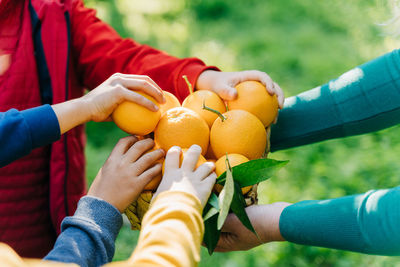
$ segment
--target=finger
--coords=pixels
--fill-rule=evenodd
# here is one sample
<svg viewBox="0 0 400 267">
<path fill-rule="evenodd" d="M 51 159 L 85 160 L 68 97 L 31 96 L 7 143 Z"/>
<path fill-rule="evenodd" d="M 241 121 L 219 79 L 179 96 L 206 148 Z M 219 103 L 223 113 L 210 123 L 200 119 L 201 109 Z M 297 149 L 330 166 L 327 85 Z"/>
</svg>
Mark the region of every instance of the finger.
<svg viewBox="0 0 400 267">
<path fill-rule="evenodd" d="M 284 105 L 284 100 L 285 98 L 284 93 L 280 86 L 276 83 L 274 83 L 275 87 L 275 90 L 278 98 L 279 108 L 282 109 Z"/>
<path fill-rule="evenodd" d="M 220 97 L 225 100 L 233 100 L 237 98 L 237 90 L 235 88 L 228 85 L 226 85 L 217 89 L 217 92 Z"/>
<path fill-rule="evenodd" d="M 172 146 L 168 151 L 165 160 L 165 171 L 166 173 L 168 169 L 178 169 L 180 164 L 180 155 L 181 151 L 180 147 L 176 146 Z"/>
<path fill-rule="evenodd" d="M 213 250 L 216 252 L 226 252 L 236 250 L 232 247 L 232 243 L 234 244 L 235 235 L 234 237 L 232 234 L 224 232 L 221 232 L 220 237 L 217 244 L 215 249 Z"/>
<path fill-rule="evenodd" d="M 154 103 L 150 100 L 134 91 L 132 91 L 124 87 L 123 87 L 121 91 L 122 93 L 122 97 L 126 100 L 132 102 L 133 102 L 146 108 L 150 110 L 155 112 L 155 111 L 159 110 L 159 107 Z"/>
<path fill-rule="evenodd" d="M 162 164 L 160 163 L 158 163 L 152 167 L 148 169 L 139 176 L 138 179 L 146 185 L 154 178 L 158 175 L 161 174 Z"/>
<path fill-rule="evenodd" d="M 212 172 L 211 174 L 206 177 L 203 181 L 211 186 L 209 187 L 212 188 L 216 182 L 217 176 L 215 172 Z"/>
<path fill-rule="evenodd" d="M 264 72 L 259 71 L 255 70 L 250 70 L 252 71 L 245 71 L 241 72 L 242 74 L 241 81 L 250 80 L 254 80 L 259 81 L 266 86 L 267 91 L 272 95 L 275 94 L 274 85 L 273 81 L 270 77 L 269 75 Z"/>
<path fill-rule="evenodd" d="M 160 103 L 164 103 L 165 99 L 162 91 L 160 87 L 153 82 L 149 77 L 145 76 L 145 78 L 141 77 L 142 78 L 132 78 L 128 77 L 124 76 L 126 77 L 120 77 L 118 80 L 122 85 L 128 88 L 128 89 L 141 91 L 153 97 L 157 100 L 156 101 Z"/>
<path fill-rule="evenodd" d="M 135 168 L 137 173 L 141 173 L 144 172 L 150 167 L 158 160 L 160 159 L 165 155 L 163 150 L 161 149 L 157 149 L 157 150 L 147 153 L 140 157 L 135 163 Z"/>
<path fill-rule="evenodd" d="M 189 171 L 194 171 L 195 168 L 197 164 L 199 157 L 201 153 L 201 147 L 197 145 L 192 145 L 188 150 L 185 155 L 183 159 L 181 168 L 184 170 Z"/>
<path fill-rule="evenodd" d="M 211 193 L 212 189 L 215 184 L 217 176 L 215 173 L 216 172 L 213 172 L 202 181 L 202 185 L 204 185 L 204 186 L 207 190 L 209 192 L 207 198 L 205 199 L 208 199 Z"/>
<path fill-rule="evenodd" d="M 215 164 L 212 162 L 206 162 L 199 166 L 195 171 L 195 173 L 196 177 L 200 177 L 201 180 L 204 180 L 215 168 Z"/>
<path fill-rule="evenodd" d="M 161 92 L 163 92 L 163 91 L 154 80 L 152 80 L 149 76 L 145 75 L 129 74 L 120 74 L 121 78 L 122 77 L 133 79 L 144 79 L 148 81 L 152 84 Z"/>
<path fill-rule="evenodd" d="M 125 154 L 123 158 L 130 162 L 135 162 L 147 151 L 154 147 L 154 142 L 152 139 L 148 138 L 143 140 L 138 141 L 132 146 L 129 149 Z"/>
<path fill-rule="evenodd" d="M 121 138 L 115 146 L 113 150 L 112 151 L 110 156 L 120 156 L 126 153 L 126 152 L 138 139 L 134 136 L 126 136 L 128 137 Z"/>
</svg>

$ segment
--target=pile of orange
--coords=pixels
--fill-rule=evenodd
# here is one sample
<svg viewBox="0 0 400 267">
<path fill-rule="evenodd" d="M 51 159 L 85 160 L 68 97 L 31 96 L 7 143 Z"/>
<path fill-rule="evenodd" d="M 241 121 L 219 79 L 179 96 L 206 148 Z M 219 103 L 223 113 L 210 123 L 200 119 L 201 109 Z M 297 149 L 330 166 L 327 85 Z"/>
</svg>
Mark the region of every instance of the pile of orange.
<svg viewBox="0 0 400 267">
<path fill-rule="evenodd" d="M 166 103 L 161 105 L 149 96 L 145 96 L 157 104 L 161 110 L 153 113 L 134 103 L 123 103 L 114 111 L 113 120 L 121 129 L 131 134 L 144 135 L 154 132 L 154 140 L 157 147 L 166 151 L 173 146 L 178 146 L 185 149 L 196 143 L 202 148 L 202 154 L 206 160 L 216 162 L 216 173 L 220 176 L 225 170 L 225 160 L 226 154 L 232 167 L 247 161 L 263 157 L 267 147 L 267 129 L 276 118 L 278 113 L 278 103 L 276 95 L 270 95 L 261 83 L 254 81 L 246 81 L 237 85 L 238 97 L 231 101 L 224 101 L 214 92 L 202 90 L 191 92 L 181 105 L 174 95 L 165 92 Z M 147 185 L 145 189 L 154 191 L 162 178 L 159 176 Z M 252 187 L 242 188 L 243 195 L 247 193 Z M 221 187 L 215 186 L 215 191 L 220 192 Z"/>
</svg>

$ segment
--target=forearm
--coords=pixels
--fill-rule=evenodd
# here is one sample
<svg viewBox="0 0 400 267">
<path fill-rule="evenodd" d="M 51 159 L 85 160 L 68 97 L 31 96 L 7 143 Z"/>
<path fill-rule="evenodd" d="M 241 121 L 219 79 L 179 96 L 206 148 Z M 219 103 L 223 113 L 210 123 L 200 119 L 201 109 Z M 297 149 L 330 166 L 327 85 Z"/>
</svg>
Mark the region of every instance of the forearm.
<svg viewBox="0 0 400 267">
<path fill-rule="evenodd" d="M 60 130 L 57 118 L 52 108 L 48 105 L 42 106 L 22 111 L 20 111 L 13 109 L 0 114 L 0 167 L 4 166 L 21 157 L 30 153 L 32 149 L 52 143 L 60 138 Z"/>
<path fill-rule="evenodd" d="M 83 124 L 91 120 L 91 115 L 89 107 L 89 103 L 85 103 L 82 97 L 77 99 L 69 100 L 69 101 L 53 105 L 52 106 L 53 110 L 57 117 L 59 124 L 60 129 L 60 133 L 63 134 L 73 128 L 79 125 Z"/>
<path fill-rule="evenodd" d="M 329 139 L 366 133 L 375 131 L 395 125 L 400 123 L 400 50 L 395 50 L 360 66 L 344 74 L 337 79 L 324 85 L 289 98 L 285 102 L 284 109 L 280 111 L 277 124 L 273 126 L 271 133 L 271 151 L 279 150 L 313 143 Z"/>
<path fill-rule="evenodd" d="M 368 192 L 364 194 L 344 197 L 335 199 L 319 201 L 304 201 L 287 207 L 282 212 L 279 225 L 282 236 L 288 241 L 300 244 L 346 250 L 370 254 L 387 255 L 400 255 L 400 230 L 399 226 L 400 218 L 400 186 L 389 190 L 376 190 Z"/>
<path fill-rule="evenodd" d="M 103 200 L 92 197 L 85 197 L 80 200 L 74 216 L 65 218 L 62 224 L 62 232 L 58 238 L 54 247 L 44 259 L 46 260 L 63 262 L 68 263 L 76 263 L 80 266 L 99 266 L 111 261 L 113 257 L 115 248 L 115 240 L 122 225 L 122 216 L 116 208 Z"/>
<path fill-rule="evenodd" d="M 204 229 L 203 221 L 201 215 L 202 206 L 199 200 L 192 195 L 182 192 L 164 192 L 157 197 L 144 218 L 138 244 L 132 256 L 128 261 L 126 266 L 139 266 L 143 265 L 150 266 L 196 266 L 200 259 L 200 244 L 202 240 Z"/>
</svg>

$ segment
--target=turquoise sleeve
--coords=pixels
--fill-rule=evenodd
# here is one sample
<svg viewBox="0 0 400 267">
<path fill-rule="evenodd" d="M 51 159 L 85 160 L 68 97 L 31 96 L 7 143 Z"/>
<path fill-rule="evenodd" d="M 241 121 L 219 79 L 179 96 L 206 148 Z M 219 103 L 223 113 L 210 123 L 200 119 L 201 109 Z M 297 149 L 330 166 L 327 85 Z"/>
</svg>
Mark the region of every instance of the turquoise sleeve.
<svg viewBox="0 0 400 267">
<path fill-rule="evenodd" d="M 344 197 L 335 199 L 318 201 L 304 201 L 291 205 L 284 209 L 281 215 L 279 225 L 282 236 L 288 241 L 300 244 L 346 250 L 370 254 L 385 255 L 400 255 L 400 186 L 392 189 L 371 191 L 364 194 Z"/>
<path fill-rule="evenodd" d="M 400 123 L 400 53 L 398 49 L 355 68 L 324 85 L 286 99 L 284 107 L 280 112 L 277 124 L 272 127 L 271 136 L 271 151 L 275 151 L 313 143 L 329 139 L 355 135 L 376 131 Z"/>
</svg>

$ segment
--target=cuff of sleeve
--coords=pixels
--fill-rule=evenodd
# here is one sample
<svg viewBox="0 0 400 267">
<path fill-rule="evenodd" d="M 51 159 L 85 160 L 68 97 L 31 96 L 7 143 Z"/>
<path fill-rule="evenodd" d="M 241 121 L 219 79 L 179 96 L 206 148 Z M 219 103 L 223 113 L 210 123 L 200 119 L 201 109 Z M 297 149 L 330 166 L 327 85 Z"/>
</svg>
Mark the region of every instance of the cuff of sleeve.
<svg viewBox="0 0 400 267">
<path fill-rule="evenodd" d="M 200 74 L 206 70 L 213 70 L 220 71 L 217 67 L 213 66 L 206 66 L 201 60 L 196 58 L 192 58 L 191 61 L 182 68 L 177 78 L 177 81 L 175 82 L 177 90 L 177 95 L 179 99 L 181 102 L 189 95 L 189 91 L 187 85 L 185 81 L 181 76 L 186 75 L 193 88 L 194 89 L 198 78 Z"/>
<path fill-rule="evenodd" d="M 123 222 L 121 213 L 112 205 L 102 199 L 91 196 L 85 196 L 80 199 L 76 212 L 75 211 L 74 217 L 83 218 L 87 221 L 91 221 L 95 224 L 101 229 L 107 230 L 111 236 L 112 239 L 115 240 L 118 234 Z"/>
<path fill-rule="evenodd" d="M 30 130 L 32 142 L 32 148 L 34 148 L 46 145 L 56 141 L 60 138 L 60 130 L 59 123 L 54 111 L 50 105 L 44 105 L 22 111 L 21 110 L 21 115 L 25 118 Z"/>
</svg>

